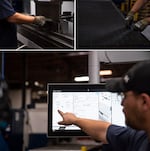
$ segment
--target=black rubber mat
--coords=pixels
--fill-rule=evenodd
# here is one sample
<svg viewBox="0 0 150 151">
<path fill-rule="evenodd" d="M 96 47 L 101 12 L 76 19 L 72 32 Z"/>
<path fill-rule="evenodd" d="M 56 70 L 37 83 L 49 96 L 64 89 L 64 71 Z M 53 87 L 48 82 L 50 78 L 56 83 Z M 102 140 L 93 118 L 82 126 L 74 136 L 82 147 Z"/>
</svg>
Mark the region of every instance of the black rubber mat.
<svg viewBox="0 0 150 151">
<path fill-rule="evenodd" d="M 134 31 L 125 27 L 124 18 L 120 11 L 119 10 L 115 5 L 114 3 L 109 0 L 78 0 L 77 3 L 77 37 L 77 41 L 76 39 L 77 45 L 77 49 L 82 49 L 84 48 L 89 49 L 110 48 L 150 48 L 150 41 L 143 36 L 139 31 Z"/>
</svg>

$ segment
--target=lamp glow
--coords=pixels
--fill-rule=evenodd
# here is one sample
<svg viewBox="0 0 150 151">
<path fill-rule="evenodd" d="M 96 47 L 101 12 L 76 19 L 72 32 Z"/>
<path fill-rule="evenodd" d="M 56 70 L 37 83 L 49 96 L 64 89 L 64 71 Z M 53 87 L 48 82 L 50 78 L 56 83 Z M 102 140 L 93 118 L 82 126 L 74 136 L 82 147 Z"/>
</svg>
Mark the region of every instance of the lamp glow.
<svg viewBox="0 0 150 151">
<path fill-rule="evenodd" d="M 112 70 L 101 70 L 99 73 L 101 76 L 108 75 L 112 75 Z"/>
<path fill-rule="evenodd" d="M 89 81 L 89 76 L 77 76 L 79 77 L 75 77 L 74 80 L 74 81 L 79 82 L 84 82 Z M 108 75 L 112 75 L 112 70 L 101 70 L 100 72 L 99 70 L 99 75 L 102 76 Z"/>
<path fill-rule="evenodd" d="M 87 76 L 79 76 L 81 77 L 76 77 L 75 76 L 74 81 L 78 82 L 82 82 L 89 81 L 89 77 Z"/>
</svg>

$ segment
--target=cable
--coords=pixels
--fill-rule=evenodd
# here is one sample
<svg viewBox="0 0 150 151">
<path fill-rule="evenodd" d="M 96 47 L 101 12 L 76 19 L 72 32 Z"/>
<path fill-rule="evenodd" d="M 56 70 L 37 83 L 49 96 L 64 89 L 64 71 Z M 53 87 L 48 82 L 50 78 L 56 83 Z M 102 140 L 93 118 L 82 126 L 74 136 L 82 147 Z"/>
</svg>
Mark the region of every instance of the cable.
<svg viewBox="0 0 150 151">
<path fill-rule="evenodd" d="M 4 52 L 2 52 L 2 56 L 1 69 L 1 77 L 3 81 L 5 78 L 5 57 Z"/>
<path fill-rule="evenodd" d="M 16 49 L 16 51 L 20 51 L 19 50 L 24 48 L 25 47 L 27 46 L 25 44 L 21 46 Z"/>
<path fill-rule="evenodd" d="M 105 56 L 110 64 L 111 63 L 112 63 L 107 53 L 107 51 L 105 51 Z"/>
</svg>

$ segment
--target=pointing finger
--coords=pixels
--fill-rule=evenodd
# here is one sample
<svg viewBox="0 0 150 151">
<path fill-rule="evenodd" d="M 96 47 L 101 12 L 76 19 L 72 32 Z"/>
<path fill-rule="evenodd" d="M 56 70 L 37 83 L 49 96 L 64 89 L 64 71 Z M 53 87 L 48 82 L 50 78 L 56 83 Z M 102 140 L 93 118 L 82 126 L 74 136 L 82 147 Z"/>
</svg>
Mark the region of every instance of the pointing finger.
<svg viewBox="0 0 150 151">
<path fill-rule="evenodd" d="M 64 113 L 62 111 L 58 110 L 58 112 L 62 117 Z"/>
</svg>

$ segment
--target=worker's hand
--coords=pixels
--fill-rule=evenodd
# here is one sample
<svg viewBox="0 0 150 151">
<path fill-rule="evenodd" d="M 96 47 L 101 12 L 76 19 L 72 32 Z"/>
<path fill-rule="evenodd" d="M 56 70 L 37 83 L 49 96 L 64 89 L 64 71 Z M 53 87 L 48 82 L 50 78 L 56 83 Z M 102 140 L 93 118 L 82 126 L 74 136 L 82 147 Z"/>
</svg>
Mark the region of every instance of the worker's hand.
<svg viewBox="0 0 150 151">
<path fill-rule="evenodd" d="M 148 21 L 147 21 L 144 19 L 143 19 L 139 21 L 134 24 L 133 25 L 133 29 L 139 31 L 143 31 L 147 26 L 149 24 Z"/>
<path fill-rule="evenodd" d="M 131 23 L 132 24 L 134 17 L 134 13 L 130 11 L 127 15 L 125 19 L 125 23 L 126 27 L 130 27 Z"/>
<path fill-rule="evenodd" d="M 43 26 L 45 24 L 46 20 L 47 19 L 43 16 L 35 16 L 35 19 L 33 23 L 37 24 L 38 25 Z"/>
<path fill-rule="evenodd" d="M 71 125 L 75 123 L 73 122 L 75 122 L 77 118 L 73 113 L 69 113 L 67 112 L 65 113 L 59 110 L 58 109 L 58 113 L 62 116 L 63 120 L 58 122 L 58 124 L 63 125 Z"/>
</svg>

